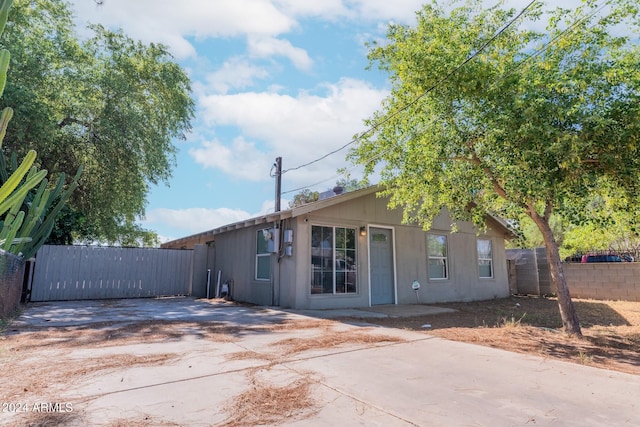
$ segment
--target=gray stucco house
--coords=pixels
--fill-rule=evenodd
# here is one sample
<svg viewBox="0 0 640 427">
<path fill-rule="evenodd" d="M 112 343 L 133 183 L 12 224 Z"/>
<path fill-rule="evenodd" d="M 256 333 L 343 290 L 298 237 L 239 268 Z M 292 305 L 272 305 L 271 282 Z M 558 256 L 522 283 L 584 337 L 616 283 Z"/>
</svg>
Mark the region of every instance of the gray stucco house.
<svg viewBox="0 0 640 427">
<path fill-rule="evenodd" d="M 425 231 L 419 226 L 402 224 L 402 212 L 388 209 L 388 199 L 376 197 L 378 187 L 374 186 L 279 212 L 258 217 L 165 243 L 164 248 L 192 248 L 199 244 L 207 244 L 209 248 L 208 266 L 216 278 L 219 271 L 222 282 L 230 282 L 233 300 L 258 304 L 300 309 L 352 308 L 383 304 L 406 304 L 481 300 L 510 296 L 505 254 L 505 239 L 511 237 L 509 229 L 497 218 L 487 217 L 487 230 L 480 235 L 471 223 L 458 223 L 456 232 L 452 233 L 450 217 L 445 210 L 434 220 L 430 230 Z"/>
</svg>

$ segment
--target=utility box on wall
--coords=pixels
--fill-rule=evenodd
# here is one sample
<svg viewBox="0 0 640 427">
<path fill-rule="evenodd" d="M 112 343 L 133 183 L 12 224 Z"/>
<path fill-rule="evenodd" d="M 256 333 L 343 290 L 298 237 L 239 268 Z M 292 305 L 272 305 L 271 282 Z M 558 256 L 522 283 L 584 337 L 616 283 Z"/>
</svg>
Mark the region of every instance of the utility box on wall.
<svg viewBox="0 0 640 427">
<path fill-rule="evenodd" d="M 269 234 L 267 242 L 267 248 L 268 252 L 273 253 L 278 253 L 280 248 L 280 230 L 277 228 L 273 228 L 269 230 Z"/>
<path fill-rule="evenodd" d="M 289 229 L 285 229 L 287 230 L 284 230 L 284 236 L 283 238 L 285 246 L 284 249 L 284 254 L 289 257 L 291 257 L 293 253 L 293 230 Z"/>
</svg>

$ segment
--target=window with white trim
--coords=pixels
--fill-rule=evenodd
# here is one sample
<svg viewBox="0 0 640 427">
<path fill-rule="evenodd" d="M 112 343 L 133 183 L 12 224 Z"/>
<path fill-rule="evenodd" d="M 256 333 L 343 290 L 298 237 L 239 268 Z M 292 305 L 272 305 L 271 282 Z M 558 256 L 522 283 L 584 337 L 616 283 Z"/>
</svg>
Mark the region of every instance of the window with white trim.
<svg viewBox="0 0 640 427">
<path fill-rule="evenodd" d="M 478 268 L 479 278 L 493 278 L 493 270 L 492 247 L 492 241 L 488 239 L 477 239 L 477 246 Z"/>
<path fill-rule="evenodd" d="M 340 227 L 320 226 L 312 226 L 311 245 L 311 294 L 345 294 L 356 293 L 356 268 L 357 264 L 356 251 L 357 236 L 356 229 Z"/>
<path fill-rule="evenodd" d="M 258 230 L 256 234 L 256 250 L 255 273 L 255 280 L 270 280 L 271 276 L 271 254 L 268 250 L 268 242 L 270 237 L 271 231 L 270 229 L 265 229 L 261 230 Z"/>
<path fill-rule="evenodd" d="M 428 258 L 428 271 L 429 279 L 438 280 L 447 279 L 448 277 L 447 240 L 447 236 L 445 235 L 427 234 Z"/>
</svg>

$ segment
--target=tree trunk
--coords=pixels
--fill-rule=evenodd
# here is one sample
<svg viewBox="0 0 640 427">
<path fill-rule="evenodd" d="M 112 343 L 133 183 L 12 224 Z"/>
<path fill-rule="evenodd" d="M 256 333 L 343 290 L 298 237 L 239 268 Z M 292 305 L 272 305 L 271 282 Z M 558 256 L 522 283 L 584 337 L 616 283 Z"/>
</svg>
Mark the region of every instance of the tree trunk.
<svg viewBox="0 0 640 427">
<path fill-rule="evenodd" d="M 550 269 L 551 279 L 557 288 L 559 309 L 565 333 L 577 336 L 582 336 L 580 324 L 570 294 L 563 271 L 558 245 L 549 224 L 549 218 L 550 214 L 543 217 L 538 214 L 534 209 L 530 209 L 528 213 L 541 232 L 544 240 Z"/>
</svg>

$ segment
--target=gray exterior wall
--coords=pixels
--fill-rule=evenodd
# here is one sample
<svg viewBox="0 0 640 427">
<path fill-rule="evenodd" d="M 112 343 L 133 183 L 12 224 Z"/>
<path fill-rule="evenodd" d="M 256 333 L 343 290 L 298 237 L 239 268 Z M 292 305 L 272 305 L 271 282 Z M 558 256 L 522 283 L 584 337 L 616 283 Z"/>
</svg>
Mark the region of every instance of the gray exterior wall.
<svg viewBox="0 0 640 427">
<path fill-rule="evenodd" d="M 256 244 L 256 231 L 271 227 L 273 224 L 263 224 L 259 226 L 248 227 L 217 234 L 215 238 L 215 264 L 213 276 L 217 278 L 218 271 L 221 271 L 221 282 L 231 281 L 231 296 L 234 300 L 261 305 L 275 305 L 273 299 L 273 278 L 268 281 L 261 281 L 255 280 Z M 272 264 L 271 271 L 274 272 L 274 264 L 277 256 L 271 255 Z"/>
<path fill-rule="evenodd" d="M 490 224 L 484 237 L 492 240 L 494 277 L 490 279 L 480 279 L 478 273 L 476 239 L 476 231 L 470 223 L 459 223 L 457 232 L 451 234 L 451 220 L 446 212 L 435 218 L 432 228 L 434 233 L 448 235 L 448 251 L 449 277 L 444 280 L 429 280 L 427 268 L 427 233 L 420 227 L 401 224 L 402 212 L 387 210 L 387 200 L 377 198 L 374 193 L 293 217 L 282 221 L 282 229 L 293 230 L 292 256 L 271 256 L 271 281 L 255 281 L 255 271 L 256 231 L 273 225 L 267 223 L 219 233 L 215 237 L 216 258 L 215 271 L 222 270 L 222 280 L 233 279 L 232 297 L 236 300 L 263 305 L 275 305 L 300 309 L 314 309 L 364 307 L 370 306 L 370 291 L 368 257 L 368 235 L 357 237 L 357 292 L 353 294 L 330 295 L 310 293 L 311 273 L 311 229 L 312 225 L 348 227 L 358 230 L 363 226 L 393 229 L 395 264 L 395 303 L 406 304 L 480 300 L 506 297 L 510 295 L 505 254 L 503 229 L 495 224 Z M 415 279 L 422 285 L 416 300 L 416 292 L 410 287 Z"/>
</svg>

